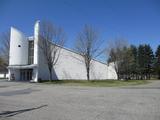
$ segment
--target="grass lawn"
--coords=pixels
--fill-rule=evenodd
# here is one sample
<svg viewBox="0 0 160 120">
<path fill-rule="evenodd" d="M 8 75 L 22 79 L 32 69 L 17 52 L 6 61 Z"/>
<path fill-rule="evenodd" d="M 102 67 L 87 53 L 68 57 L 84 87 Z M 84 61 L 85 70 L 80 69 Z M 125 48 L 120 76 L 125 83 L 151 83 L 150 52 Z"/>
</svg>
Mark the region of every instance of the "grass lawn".
<svg viewBox="0 0 160 120">
<path fill-rule="evenodd" d="M 43 81 L 42 83 L 49 84 L 59 85 L 70 86 L 84 86 L 99 87 L 111 87 L 126 86 L 138 85 L 150 83 L 152 81 L 144 80 L 130 80 L 126 81 L 114 80 L 96 80 L 92 81 L 80 80 L 56 80 L 55 82 L 55 80 L 51 82 L 47 81 Z"/>
</svg>

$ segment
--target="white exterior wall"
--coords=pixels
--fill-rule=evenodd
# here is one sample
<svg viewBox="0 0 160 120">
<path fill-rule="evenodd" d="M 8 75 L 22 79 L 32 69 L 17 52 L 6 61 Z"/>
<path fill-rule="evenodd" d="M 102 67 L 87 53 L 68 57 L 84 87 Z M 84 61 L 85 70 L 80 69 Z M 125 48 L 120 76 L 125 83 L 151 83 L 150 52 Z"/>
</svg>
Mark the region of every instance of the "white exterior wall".
<svg viewBox="0 0 160 120">
<path fill-rule="evenodd" d="M 83 60 L 83 58 L 78 54 L 69 50 L 62 48 L 60 55 L 60 56 L 57 63 L 54 67 L 53 75 L 53 79 L 63 79 L 68 80 L 66 79 L 72 80 L 70 79 L 79 80 L 86 80 L 87 78 L 86 73 L 87 75 L 86 70 Z M 94 60 L 92 60 L 92 63 L 90 73 L 90 79 L 95 80 L 112 79 L 117 79 L 117 75 L 113 67 Z M 46 80 L 50 79 L 49 78 L 49 73 L 46 62 L 44 62 L 44 56 L 43 58 L 41 54 L 39 58 L 39 78 Z"/>
<path fill-rule="evenodd" d="M 39 68 L 39 63 L 37 62 L 41 61 L 39 59 L 39 47 L 38 46 L 39 42 L 38 44 L 39 40 L 39 31 L 40 27 L 39 29 L 40 24 L 39 26 L 39 21 L 36 21 L 34 28 L 34 62 L 33 63 L 37 65 L 37 69 L 36 67 L 33 72 L 34 74 L 34 81 L 37 82 L 38 82 L 38 77 L 39 73 L 38 68 L 39 70 L 38 66 Z"/>
<path fill-rule="evenodd" d="M 34 64 L 38 64 L 38 49 L 39 51 L 38 46 L 39 32 L 39 22 L 38 20 L 35 24 L 34 29 Z"/>
<path fill-rule="evenodd" d="M 83 79 L 87 79 L 86 74 L 86 70 L 84 65 L 82 61 L 83 59 L 77 54 L 68 50 L 64 49 L 62 49 L 60 55 L 59 59 L 56 65 L 55 66 L 55 71 L 58 79 L 80 79 L 78 80 Z"/>
<path fill-rule="evenodd" d="M 116 79 L 118 79 L 118 77 L 114 67 L 114 64 L 112 63 L 111 62 L 108 66 L 107 70 L 108 72 L 107 71 L 108 75 L 107 73 L 108 79 L 115 79 L 112 77 L 116 75 Z"/>
<path fill-rule="evenodd" d="M 91 74 L 90 78 L 93 79 L 108 79 L 108 75 L 107 74 L 108 71 L 107 70 L 108 66 L 107 65 L 94 60 L 93 59 L 91 63 L 91 67 L 90 74 Z"/>
<path fill-rule="evenodd" d="M 24 65 L 28 64 L 28 41 L 24 34 L 18 30 L 12 27 L 11 28 L 10 44 L 10 54 L 9 65 Z M 19 44 L 22 47 L 18 47 Z"/>
</svg>

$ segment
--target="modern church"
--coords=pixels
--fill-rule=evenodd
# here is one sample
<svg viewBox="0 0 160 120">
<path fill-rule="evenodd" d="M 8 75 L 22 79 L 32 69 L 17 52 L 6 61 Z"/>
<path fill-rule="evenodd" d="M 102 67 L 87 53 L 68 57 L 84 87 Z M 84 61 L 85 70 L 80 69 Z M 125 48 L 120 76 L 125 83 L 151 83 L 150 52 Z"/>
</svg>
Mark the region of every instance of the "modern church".
<svg viewBox="0 0 160 120">
<path fill-rule="evenodd" d="M 25 36 L 22 32 L 11 26 L 10 41 L 9 64 L 8 68 L 9 74 L 9 80 L 26 81 L 38 82 L 38 80 L 49 80 L 49 71 L 47 65 L 43 56 L 41 55 L 39 46 L 38 46 L 40 26 L 40 21 L 35 22 L 34 31 L 34 36 L 30 37 Z M 76 58 L 82 59 L 82 56 L 74 51 L 63 47 L 60 52 L 60 55 L 58 60 L 53 70 L 53 79 L 56 80 L 87 80 L 87 74 L 85 66 L 85 64 L 77 59 Z M 92 60 L 92 64 L 90 72 L 90 79 L 95 80 L 117 79 L 117 75 L 114 68 L 112 64 L 108 65 L 96 60 Z"/>
</svg>

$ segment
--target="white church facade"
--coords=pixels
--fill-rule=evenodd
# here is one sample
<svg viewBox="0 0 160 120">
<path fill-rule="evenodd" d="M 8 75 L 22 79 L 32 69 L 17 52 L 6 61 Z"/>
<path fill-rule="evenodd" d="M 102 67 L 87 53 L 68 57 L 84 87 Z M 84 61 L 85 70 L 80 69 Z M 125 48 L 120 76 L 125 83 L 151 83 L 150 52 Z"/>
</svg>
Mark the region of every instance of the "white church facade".
<svg viewBox="0 0 160 120">
<path fill-rule="evenodd" d="M 34 27 L 34 33 L 33 37 L 27 37 L 20 31 L 15 28 L 11 27 L 10 40 L 9 64 L 8 68 L 9 74 L 9 80 L 27 81 L 31 81 L 38 82 L 38 80 L 49 80 L 49 71 L 44 59 L 40 53 L 40 49 L 37 43 L 39 40 L 38 36 L 39 36 L 40 25 L 39 21 L 37 21 Z M 64 80 L 87 80 L 85 64 L 80 61 L 74 58 L 77 58 L 82 59 L 82 57 L 77 53 L 73 51 L 66 48 L 62 48 L 60 54 L 59 58 L 53 70 L 53 79 Z M 92 64 L 90 72 L 90 79 L 95 80 L 117 79 L 117 75 L 113 66 L 105 64 L 96 60 L 92 60 Z"/>
</svg>

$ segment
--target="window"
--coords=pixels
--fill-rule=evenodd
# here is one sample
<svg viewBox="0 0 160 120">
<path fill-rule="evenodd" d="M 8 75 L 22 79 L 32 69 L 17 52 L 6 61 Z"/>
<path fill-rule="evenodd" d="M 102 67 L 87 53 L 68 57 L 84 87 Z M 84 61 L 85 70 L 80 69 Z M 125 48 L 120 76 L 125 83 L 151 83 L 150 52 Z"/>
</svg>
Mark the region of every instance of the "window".
<svg viewBox="0 0 160 120">
<path fill-rule="evenodd" d="M 33 64 L 34 56 L 34 41 L 29 41 L 29 45 L 28 56 L 28 64 Z"/>
</svg>

